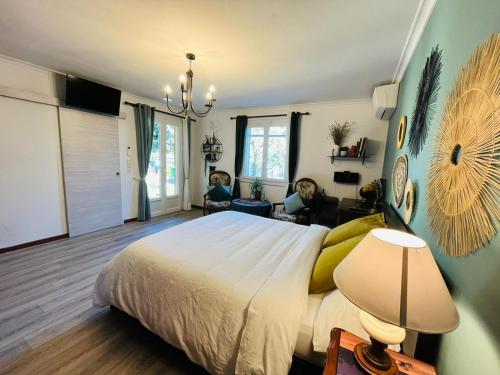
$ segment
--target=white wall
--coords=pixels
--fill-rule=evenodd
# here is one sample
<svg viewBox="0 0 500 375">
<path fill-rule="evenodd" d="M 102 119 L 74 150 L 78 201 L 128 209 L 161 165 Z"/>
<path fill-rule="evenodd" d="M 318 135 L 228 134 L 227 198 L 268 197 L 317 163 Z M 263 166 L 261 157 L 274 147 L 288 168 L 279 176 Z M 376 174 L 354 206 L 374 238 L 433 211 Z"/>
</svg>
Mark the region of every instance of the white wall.
<svg viewBox="0 0 500 375">
<path fill-rule="evenodd" d="M 60 150 L 59 127 L 57 107 L 53 106 L 0 96 L 0 248 L 67 233 Z M 120 111 L 127 117 L 119 120 L 120 167 L 122 190 L 122 215 L 124 220 L 137 217 L 137 196 L 138 184 L 134 177 L 138 177 L 134 112 L 133 107 L 122 104 Z M 24 90 L 49 97 L 61 97 L 60 87 L 56 84 L 57 74 L 46 69 L 0 57 L 0 87 L 4 87 Z M 161 110 L 166 110 L 166 106 L 162 103 L 149 100 L 122 92 L 122 101 L 139 102 L 153 106 Z"/>
<path fill-rule="evenodd" d="M 193 136 L 192 143 L 195 150 L 195 156 L 200 155 L 199 149 L 205 134 L 211 134 L 211 124 L 217 127 L 216 133 L 223 143 L 224 153 L 220 161 L 216 164 L 217 168 L 229 172 L 234 181 L 235 121 L 229 118 L 238 115 L 260 115 L 286 113 L 293 111 L 308 112 L 312 115 L 302 117 L 300 140 L 299 161 L 296 178 L 307 177 L 314 179 L 327 194 L 333 196 L 355 198 L 360 186 L 381 176 L 384 159 L 385 145 L 388 123 L 375 118 L 372 112 L 371 101 L 367 100 L 305 104 L 288 106 L 233 110 L 214 110 L 198 124 L 193 127 Z M 372 157 L 363 164 L 356 161 L 336 161 L 333 166 L 327 156 L 331 154 L 332 142 L 328 137 L 328 127 L 334 120 L 341 121 L 352 121 L 356 123 L 350 135 L 344 145 L 356 144 L 360 137 L 368 137 L 367 152 Z M 205 175 L 203 161 L 198 157 L 193 157 L 193 177 L 192 194 L 193 204 L 202 205 L 208 179 Z M 361 177 L 360 185 L 356 186 L 337 184 L 333 182 L 333 172 L 348 170 L 360 173 Z M 278 186 L 265 185 L 264 189 L 267 199 L 273 202 L 280 202 L 286 194 L 287 185 Z M 241 183 L 242 196 L 248 196 L 248 183 Z M 283 120 L 289 123 L 289 116 Z"/>
<path fill-rule="evenodd" d="M 0 248 L 59 235 L 67 232 L 61 158 L 59 139 L 58 114 L 56 107 L 0 97 Z"/>
</svg>

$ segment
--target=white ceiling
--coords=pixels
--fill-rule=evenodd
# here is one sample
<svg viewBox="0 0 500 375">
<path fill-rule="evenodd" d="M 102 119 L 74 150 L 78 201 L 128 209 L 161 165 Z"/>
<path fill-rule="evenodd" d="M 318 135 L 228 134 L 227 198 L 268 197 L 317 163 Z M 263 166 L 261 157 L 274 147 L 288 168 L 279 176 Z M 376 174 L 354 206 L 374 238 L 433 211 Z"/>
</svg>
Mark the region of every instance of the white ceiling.
<svg viewBox="0 0 500 375">
<path fill-rule="evenodd" d="M 163 97 L 163 87 L 168 83 L 176 87 L 179 74 L 187 70 L 186 52 L 194 52 L 197 58 L 193 65 L 195 91 L 200 99 L 211 82 L 218 88 L 218 108 L 253 107 L 312 102 L 366 98 L 370 97 L 374 86 L 392 79 L 420 0 L 275 0 L 271 1 L 203 0 L 164 1 L 156 0 L 0 0 L 0 53 L 59 71 L 74 74 L 113 86 L 137 95 L 157 100 Z"/>
</svg>

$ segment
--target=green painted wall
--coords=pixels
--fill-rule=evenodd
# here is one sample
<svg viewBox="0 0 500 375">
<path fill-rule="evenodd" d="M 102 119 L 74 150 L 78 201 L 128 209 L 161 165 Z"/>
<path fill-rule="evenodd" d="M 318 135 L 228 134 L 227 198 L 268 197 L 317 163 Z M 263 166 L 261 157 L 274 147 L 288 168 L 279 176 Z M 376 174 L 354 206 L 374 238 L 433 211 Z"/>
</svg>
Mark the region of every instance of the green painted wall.
<svg viewBox="0 0 500 375">
<path fill-rule="evenodd" d="M 435 136 L 439 126 L 446 99 L 453 86 L 460 67 L 465 64 L 476 46 L 485 41 L 490 34 L 500 32 L 500 0 L 438 0 L 434 10 L 414 53 L 400 85 L 397 109 L 390 120 L 383 173 L 388 182 L 387 200 L 393 203 L 390 181 L 393 164 L 399 155 L 405 154 L 409 156 L 409 175 L 417 184 L 417 202 L 415 216 L 409 227 L 428 242 L 441 269 L 450 284 L 461 321 L 460 325 L 454 332 L 443 335 L 439 351 L 437 367 L 440 374 L 500 374 L 500 235 L 496 236 L 489 245 L 472 255 L 460 258 L 453 258 L 441 252 L 430 229 L 426 209 L 427 175 Z M 408 128 L 414 107 L 419 78 L 427 56 L 437 43 L 442 49 L 442 59 L 441 88 L 433 121 L 424 149 L 416 159 L 410 158 L 407 145 L 408 131 L 403 149 L 396 148 L 396 136 L 400 115 L 408 115 Z M 401 206 L 398 213 L 404 212 Z"/>
</svg>

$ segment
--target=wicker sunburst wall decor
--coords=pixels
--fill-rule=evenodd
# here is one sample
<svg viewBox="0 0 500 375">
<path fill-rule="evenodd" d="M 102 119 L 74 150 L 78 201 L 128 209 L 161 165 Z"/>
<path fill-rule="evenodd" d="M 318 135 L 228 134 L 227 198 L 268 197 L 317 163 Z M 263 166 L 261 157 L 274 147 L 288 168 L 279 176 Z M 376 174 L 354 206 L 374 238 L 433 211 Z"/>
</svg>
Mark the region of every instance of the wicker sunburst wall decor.
<svg viewBox="0 0 500 375">
<path fill-rule="evenodd" d="M 427 59 L 420 79 L 414 112 L 413 111 L 411 126 L 409 130 L 409 139 L 408 143 L 410 155 L 414 158 L 419 154 L 423 147 L 426 140 L 430 123 L 434 114 L 437 97 L 440 86 L 439 81 L 442 66 L 441 61 L 441 51 L 437 46 L 431 50 L 431 54 Z"/>
<path fill-rule="evenodd" d="M 500 33 L 492 36 L 482 45 L 477 48 L 461 71 L 452 90 L 447 99 L 441 124 L 436 138 L 434 151 L 429 172 L 427 206 L 431 229 L 436 236 L 439 246 L 448 254 L 454 256 L 464 256 L 476 251 L 486 244 L 496 235 L 500 220 L 500 175 L 499 171 L 500 123 Z"/>
</svg>

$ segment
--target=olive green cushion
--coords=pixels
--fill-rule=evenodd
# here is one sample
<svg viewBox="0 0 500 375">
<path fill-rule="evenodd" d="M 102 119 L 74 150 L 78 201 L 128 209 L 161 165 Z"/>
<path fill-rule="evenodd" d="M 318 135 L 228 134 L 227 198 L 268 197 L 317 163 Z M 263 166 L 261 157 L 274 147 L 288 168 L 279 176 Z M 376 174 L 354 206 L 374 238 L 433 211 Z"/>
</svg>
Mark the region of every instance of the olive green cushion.
<svg viewBox="0 0 500 375">
<path fill-rule="evenodd" d="M 313 294 L 326 292 L 335 288 L 333 277 L 333 273 L 335 269 L 341 262 L 367 234 L 363 234 L 356 237 L 348 239 L 333 246 L 324 248 L 316 261 L 311 278 L 309 286 L 309 293 Z"/>
<path fill-rule="evenodd" d="M 386 227 L 383 213 L 378 213 L 353 220 L 331 229 L 323 241 L 323 248 L 331 246 L 346 240 L 367 233 L 374 228 Z"/>
</svg>

